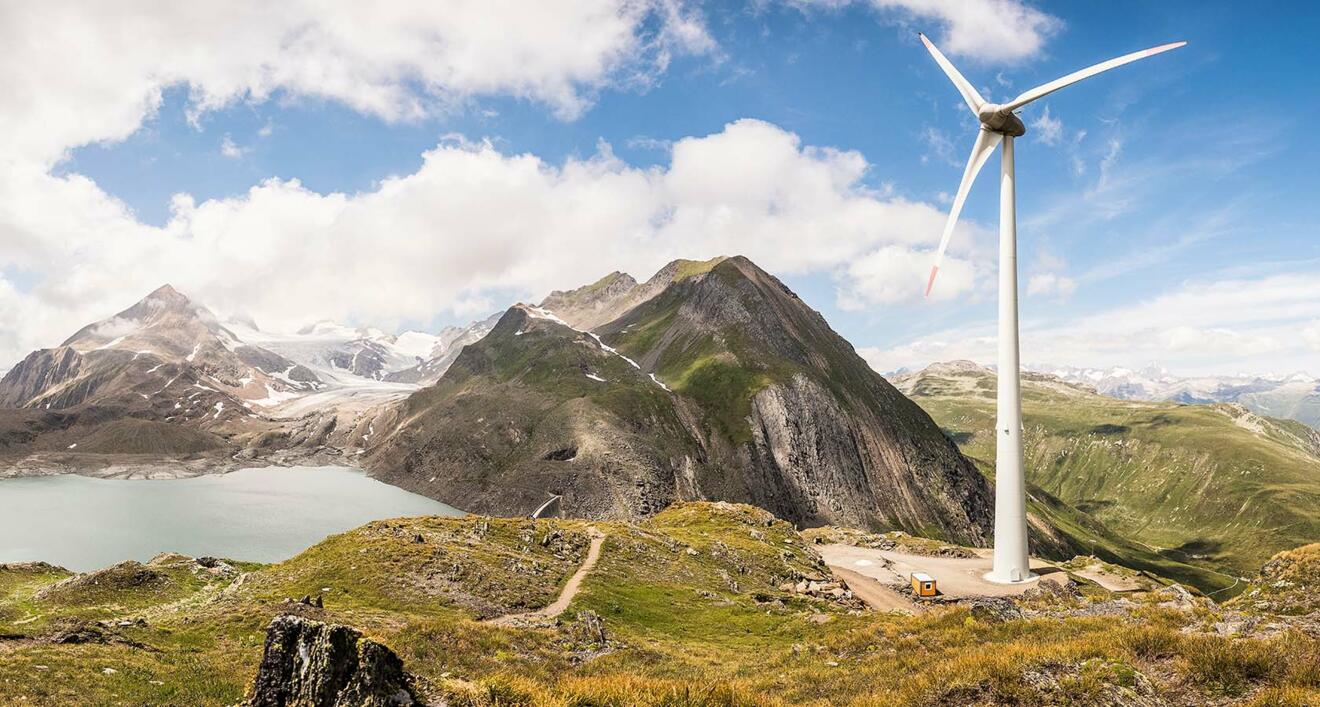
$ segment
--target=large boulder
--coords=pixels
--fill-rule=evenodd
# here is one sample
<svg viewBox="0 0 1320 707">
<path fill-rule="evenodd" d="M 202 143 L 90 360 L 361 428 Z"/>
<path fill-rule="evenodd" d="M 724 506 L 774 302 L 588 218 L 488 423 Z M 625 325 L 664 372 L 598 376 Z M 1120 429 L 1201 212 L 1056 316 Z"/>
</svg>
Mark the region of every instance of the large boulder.
<svg viewBox="0 0 1320 707">
<path fill-rule="evenodd" d="M 262 660 L 246 705 L 251 707 L 404 707 L 423 704 L 417 695 L 400 659 L 388 647 L 363 637 L 361 633 L 347 626 L 325 623 L 291 615 L 275 617 L 269 626 Z"/>
</svg>

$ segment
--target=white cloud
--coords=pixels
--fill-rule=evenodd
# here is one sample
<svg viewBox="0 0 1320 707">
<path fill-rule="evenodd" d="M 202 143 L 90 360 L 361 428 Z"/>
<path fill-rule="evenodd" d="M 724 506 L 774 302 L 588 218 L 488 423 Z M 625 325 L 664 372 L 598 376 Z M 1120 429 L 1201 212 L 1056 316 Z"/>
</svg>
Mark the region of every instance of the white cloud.
<svg viewBox="0 0 1320 707">
<path fill-rule="evenodd" d="M 602 158 L 552 167 L 529 155 L 503 155 L 488 147 L 441 144 L 418 173 L 386 181 L 374 192 L 353 195 L 313 193 L 294 181 L 268 180 L 236 198 L 197 203 L 186 193 L 173 198 L 171 220 L 163 229 L 141 224 L 128 207 L 82 175 L 51 172 L 77 146 L 122 140 L 154 116 L 167 89 L 187 91 L 190 121 L 205 130 L 207 112 L 242 101 L 326 99 L 391 122 L 462 108 L 483 95 L 511 96 L 539 103 L 565 119 L 579 115 L 603 89 L 650 87 L 677 54 L 719 54 L 698 13 L 681 0 L 463 0 L 366 4 L 347 0 L 207 3 L 126 2 L 109 5 L 53 1 L 0 6 L 0 90 L 7 98 L 0 111 L 0 272 L 20 273 L 22 288 L 0 275 L 0 362 L 59 340 L 92 317 L 102 317 L 168 280 L 208 301 L 289 322 L 298 309 L 347 317 L 427 318 L 447 304 L 482 302 L 481 289 L 506 276 L 514 289 L 540 287 L 532 255 L 546 248 L 523 238 L 542 229 L 547 213 L 565 247 L 599 238 L 611 226 L 628 236 L 651 230 L 657 177 Z M 437 187 L 471 195 L 467 205 L 428 191 Z M 229 158 L 245 150 L 226 135 L 218 150 Z M 569 227 L 575 208 L 602 220 Z M 490 193 L 463 189 L 468 180 L 489 187 Z M 257 136 L 268 137 L 274 125 L 266 123 Z M 491 236 L 478 245 L 470 234 Z M 484 212 L 496 204 L 504 214 Z"/>
<path fill-rule="evenodd" d="M 1313 350 L 1320 351 L 1320 318 L 1312 321 L 1301 330 L 1302 340 Z"/>
<path fill-rule="evenodd" d="M 1117 138 L 1110 138 L 1106 144 L 1106 151 L 1100 162 L 1100 179 L 1097 189 L 1103 189 L 1106 185 L 1111 176 L 1111 173 L 1122 151 L 1123 143 L 1121 139 Z"/>
<path fill-rule="evenodd" d="M 1057 146 L 1063 138 L 1063 125 L 1061 120 L 1052 116 L 1048 105 L 1046 105 L 1038 117 L 1030 123 L 1035 139 L 1051 146 Z"/>
<path fill-rule="evenodd" d="M 1302 370 L 1314 367 L 1315 350 L 1320 349 L 1320 272 L 1306 272 L 1249 279 L 1238 278 L 1186 283 L 1148 300 L 1061 322 L 1042 317 L 1024 321 L 1021 340 L 1021 358 L 1026 365 L 1055 364 L 1100 367 L 1119 365 L 1138 368 L 1153 359 L 1166 363 L 1170 369 L 1188 373 L 1234 373 L 1244 371 Z M 863 355 L 880 371 L 923 366 L 931 362 L 963 358 L 989 363 L 995 360 L 994 321 L 921 337 L 893 347 L 864 349 Z"/>
<path fill-rule="evenodd" d="M 264 328 L 289 329 L 326 318 L 392 327 L 447 312 L 469 317 L 478 310 L 588 282 L 615 268 L 646 276 L 671 259 L 743 253 L 777 274 L 825 272 L 837 275 L 841 302 L 881 303 L 919 296 L 944 217 L 943 210 L 866 187 L 862 180 L 871 165 L 857 152 L 802 145 L 797 136 L 765 122 L 742 119 L 711 135 L 677 140 L 663 167 L 636 168 L 618 159 L 604 142 L 593 157 L 550 164 L 532 154 L 506 154 L 490 143 L 449 139 L 427 153 L 417 172 L 384 180 L 374 191 L 352 194 L 312 192 L 295 180 L 269 179 L 237 197 L 198 202 L 184 193 L 173 198 L 171 220 L 160 229 L 137 222 L 130 211 L 79 175 L 20 178 L 0 172 L 0 191 L 23 208 L 0 216 L 7 260 L 24 262 L 41 274 L 35 290 L 8 296 L 23 315 L 6 318 L 0 360 L 12 360 L 34 347 L 52 345 L 86 322 L 109 315 L 166 281 L 220 311 L 251 314 Z M 984 231 L 966 223 L 934 296 L 948 298 L 970 288 Z"/>
<path fill-rule="evenodd" d="M 650 84 L 675 54 L 716 51 L 698 15 L 677 0 L 466 0 L 366 3 L 347 0 L 268 2 L 245 0 L 224 3 L 86 2 L 52 1 L 0 4 L 0 93 L 7 97 L 0 114 L 0 146 L 7 159 L 50 165 L 73 146 L 126 137 L 159 107 L 165 88 L 186 85 L 196 121 L 204 112 L 242 100 L 263 101 L 275 93 L 331 99 L 386 120 L 403 120 L 451 107 L 477 95 L 510 95 L 540 102 L 567 119 L 578 115 L 603 87 Z"/>
<path fill-rule="evenodd" d="M 920 132 L 920 139 L 927 145 L 928 151 L 920 157 L 923 164 L 928 163 L 932 157 L 952 166 L 962 166 L 955 157 L 953 143 L 945 133 L 928 125 Z"/>
<path fill-rule="evenodd" d="M 231 159 L 239 159 L 245 154 L 247 150 L 237 145 L 229 135 L 224 135 L 220 148 L 220 154 L 225 157 Z"/>
<path fill-rule="evenodd" d="M 923 295 L 933 260 L 933 254 L 923 250 L 915 250 L 899 246 L 886 246 L 851 261 L 841 273 L 842 282 L 838 299 L 840 308 L 853 311 L 919 299 Z M 939 301 L 954 299 L 972 290 L 978 273 L 971 262 L 958 258 L 946 257 L 940 268 L 937 282 L 930 295 L 931 299 Z"/>
<path fill-rule="evenodd" d="M 1063 27 L 1062 21 L 1020 0 L 864 0 L 879 10 L 889 13 L 897 13 L 905 25 L 918 23 L 938 25 L 941 31 L 934 39 L 944 52 L 989 63 L 1013 63 L 1035 56 L 1042 50 L 1045 42 Z M 821 5 L 837 7 L 850 4 L 853 0 L 800 0 L 797 5 Z"/>
<path fill-rule="evenodd" d="M 1061 298 L 1068 298 L 1076 290 L 1076 283 L 1072 278 L 1054 273 L 1042 273 L 1033 276 L 1029 279 L 1027 291 L 1029 295 L 1054 295 Z"/>
</svg>

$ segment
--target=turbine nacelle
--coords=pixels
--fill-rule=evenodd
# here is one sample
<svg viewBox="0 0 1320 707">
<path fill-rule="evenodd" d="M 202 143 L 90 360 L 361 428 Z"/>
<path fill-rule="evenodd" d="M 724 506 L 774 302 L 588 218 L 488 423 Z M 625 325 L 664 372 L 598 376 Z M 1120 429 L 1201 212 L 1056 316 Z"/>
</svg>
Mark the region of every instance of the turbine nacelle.
<svg viewBox="0 0 1320 707">
<path fill-rule="evenodd" d="M 1009 108 L 995 104 L 984 104 L 977 112 L 977 118 L 981 123 L 984 129 L 1010 137 L 1020 137 L 1026 133 L 1026 127 L 1022 120 Z"/>
</svg>

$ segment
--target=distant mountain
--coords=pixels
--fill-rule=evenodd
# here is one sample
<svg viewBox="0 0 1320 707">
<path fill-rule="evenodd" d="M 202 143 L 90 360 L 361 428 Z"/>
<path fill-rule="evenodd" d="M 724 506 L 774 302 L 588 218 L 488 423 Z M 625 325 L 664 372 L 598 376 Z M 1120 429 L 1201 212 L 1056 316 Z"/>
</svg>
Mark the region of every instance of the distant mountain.
<svg viewBox="0 0 1320 707">
<path fill-rule="evenodd" d="M 56 348 L 37 350 L 11 369 L 0 383 L 0 406 L 14 408 L 67 409 L 86 404 L 124 404 L 135 399 L 179 403 L 177 415 L 186 417 L 197 413 L 195 404 L 181 404 L 200 397 L 227 396 L 237 403 L 250 402 L 258 404 L 291 392 L 313 390 L 321 383 L 313 372 L 269 350 L 246 343 L 220 324 L 212 313 L 165 284 L 133 306 L 105 320 L 85 326 Z M 169 393 L 189 387 L 216 395 L 170 398 Z"/>
<path fill-rule="evenodd" d="M 1065 380 L 1091 386 L 1101 394 L 1122 399 L 1177 402 L 1189 404 L 1204 404 L 1218 402 L 1237 403 L 1258 414 L 1296 420 L 1320 429 L 1320 380 L 1306 373 L 1272 376 L 1249 375 L 1184 377 L 1175 375 L 1160 367 L 1154 366 L 1136 370 L 1119 367 L 1100 369 L 1069 367 L 1044 366 L 1037 369 L 1056 375 Z"/>
<path fill-rule="evenodd" d="M 472 322 L 465 326 L 453 326 L 447 327 L 431 340 L 424 356 L 419 355 L 413 366 L 392 371 L 383 378 L 388 381 L 424 385 L 431 385 L 442 377 L 465 347 L 480 340 L 490 332 L 502 316 L 503 312 L 498 312 L 485 319 Z"/>
<path fill-rule="evenodd" d="M 1320 432 L 1295 421 L 1262 417 L 1236 404 L 1189 405 L 1116 399 L 1048 373 L 1027 373 L 1023 382 L 1025 445 L 1028 481 L 1042 504 L 1058 500 L 1093 517 L 1109 529 L 1168 560 L 1241 575 L 1264 563 L 1272 554 L 1320 538 Z M 967 361 L 932 365 L 925 370 L 893 378 L 895 384 L 929 412 L 964 451 L 992 474 L 995 455 L 994 428 L 997 378 L 992 371 Z M 1179 576 L 1179 570 L 1151 567 L 1165 576 Z M 1135 567 L 1130 556 L 1118 558 Z"/>
<path fill-rule="evenodd" d="M 29 448 L 52 431 L 59 440 L 71 436 L 70 430 L 94 427 L 103 431 L 96 440 L 66 444 L 67 450 L 141 452 L 186 451 L 222 446 L 222 438 L 268 405 L 321 388 L 322 382 L 313 371 L 272 351 L 243 341 L 209 312 L 166 284 L 123 312 L 80 329 L 58 347 L 33 352 L 0 379 L 0 408 L 35 411 L 42 414 L 6 415 L 0 421 L 0 454 Z"/>
<path fill-rule="evenodd" d="M 396 336 L 369 327 L 349 327 L 326 320 L 303 328 L 293 334 L 275 334 L 238 326 L 233 327 L 244 338 L 301 364 L 327 378 L 354 377 L 377 381 L 388 380 L 391 375 L 419 365 L 430 353 L 439 337 L 419 332 L 410 331 Z"/>
<path fill-rule="evenodd" d="M 538 307 L 518 305 L 505 312 L 487 336 L 463 349 L 442 379 L 396 405 L 388 431 L 369 451 L 364 463 L 380 478 L 475 512 L 524 515 L 555 494 L 568 514 L 595 517 L 648 516 L 676 500 L 713 499 L 750 502 L 800 523 L 908 529 L 969 543 L 984 544 L 990 535 L 991 498 L 985 480 L 922 410 L 871 370 L 847 343 L 782 283 L 742 257 L 703 262 L 675 261 L 642 285 L 618 272 L 586 287 L 552 294 Z"/>
</svg>

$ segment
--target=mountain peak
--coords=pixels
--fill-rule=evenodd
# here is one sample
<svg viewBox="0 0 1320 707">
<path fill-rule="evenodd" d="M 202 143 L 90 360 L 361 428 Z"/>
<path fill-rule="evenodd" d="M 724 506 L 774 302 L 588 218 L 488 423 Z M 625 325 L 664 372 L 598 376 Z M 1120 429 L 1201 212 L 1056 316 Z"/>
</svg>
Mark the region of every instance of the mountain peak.
<svg viewBox="0 0 1320 707">
<path fill-rule="evenodd" d="M 666 285 L 685 280 L 709 272 L 722 263 L 731 259 L 727 256 L 718 256 L 704 261 L 684 259 L 677 259 L 667 264 L 658 271 L 647 281 L 647 285 Z M 751 264 L 751 261 L 742 256 L 734 256 L 733 260 L 742 263 Z"/>
<path fill-rule="evenodd" d="M 166 283 L 147 295 L 141 302 L 149 302 L 172 307 L 187 306 L 191 304 L 190 299 L 177 290 L 170 284 Z"/>
</svg>

